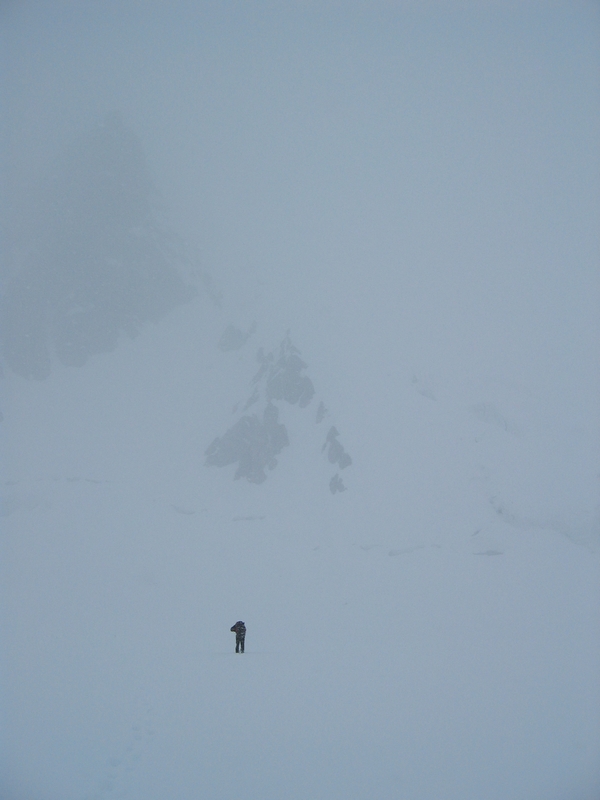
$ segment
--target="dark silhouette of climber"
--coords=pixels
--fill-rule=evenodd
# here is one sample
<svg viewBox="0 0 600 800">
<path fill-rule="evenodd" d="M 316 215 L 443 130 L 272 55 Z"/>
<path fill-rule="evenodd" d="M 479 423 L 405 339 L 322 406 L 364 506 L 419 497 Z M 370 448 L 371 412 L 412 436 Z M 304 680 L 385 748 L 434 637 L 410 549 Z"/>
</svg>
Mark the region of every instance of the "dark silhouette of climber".
<svg viewBox="0 0 600 800">
<path fill-rule="evenodd" d="M 236 653 L 244 653 L 244 648 L 246 631 L 246 627 L 243 621 L 238 621 L 230 628 L 231 632 L 236 632 Z"/>
</svg>

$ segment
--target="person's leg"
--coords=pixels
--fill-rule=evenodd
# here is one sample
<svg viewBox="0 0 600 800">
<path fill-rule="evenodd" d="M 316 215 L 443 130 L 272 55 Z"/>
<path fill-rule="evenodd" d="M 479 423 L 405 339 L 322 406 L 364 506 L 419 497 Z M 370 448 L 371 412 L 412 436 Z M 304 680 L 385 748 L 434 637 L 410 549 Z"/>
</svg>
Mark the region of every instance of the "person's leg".
<svg viewBox="0 0 600 800">
<path fill-rule="evenodd" d="M 244 653 L 245 639 L 245 635 L 241 637 L 241 653 Z"/>
<path fill-rule="evenodd" d="M 239 653 L 240 643 L 240 638 L 237 634 L 236 636 L 236 648 L 235 652 L 238 653 Z"/>
</svg>

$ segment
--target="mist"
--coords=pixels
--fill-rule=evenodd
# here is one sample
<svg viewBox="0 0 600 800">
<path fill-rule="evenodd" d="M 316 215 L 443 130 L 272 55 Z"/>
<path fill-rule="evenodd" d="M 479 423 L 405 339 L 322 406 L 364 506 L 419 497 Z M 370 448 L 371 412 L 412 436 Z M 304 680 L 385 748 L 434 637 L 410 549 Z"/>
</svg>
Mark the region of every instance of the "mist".
<svg viewBox="0 0 600 800">
<path fill-rule="evenodd" d="M 0 796 L 3 800 L 161 800 L 165 798 L 386 798 L 408 800 L 594 800 L 600 793 L 600 380 L 598 183 L 600 16 L 597 3 L 438 2 L 80 3 L 22 1 L 0 6 L 3 88 L 3 239 L 0 272 L 1 445 Z M 235 620 L 247 624 L 245 653 L 235 654 Z"/>
</svg>

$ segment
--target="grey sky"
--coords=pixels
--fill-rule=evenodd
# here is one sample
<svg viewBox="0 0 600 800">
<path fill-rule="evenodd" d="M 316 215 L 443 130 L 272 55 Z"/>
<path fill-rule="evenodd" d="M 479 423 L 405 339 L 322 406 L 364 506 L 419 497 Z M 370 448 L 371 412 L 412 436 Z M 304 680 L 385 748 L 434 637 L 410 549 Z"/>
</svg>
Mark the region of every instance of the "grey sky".
<svg viewBox="0 0 600 800">
<path fill-rule="evenodd" d="M 468 348 L 499 365 L 508 356 L 512 370 L 530 373 L 531 361 L 546 362 L 549 382 L 571 365 L 584 380 L 589 325 L 596 299 L 593 269 L 597 122 L 597 9 L 594 4 L 519 4 L 507 13 L 494 5 L 462 6 L 367 5 L 257 4 L 230 6 L 180 3 L 168 12 L 153 4 L 47 4 L 18 3 L 6 33 L 9 49 L 9 136 L 16 197 L 28 202 L 31 181 L 62 146 L 108 111 L 118 109 L 140 135 L 175 227 L 199 247 L 207 264 L 219 275 L 255 274 L 276 281 L 305 281 L 320 301 L 351 308 L 367 274 L 377 300 L 393 287 L 423 310 L 424 345 L 447 363 Z"/>
<path fill-rule="evenodd" d="M 18 278 L 25 287 L 38 227 L 63 202 L 51 189 L 70 155 L 113 112 L 139 139 L 159 194 L 156 213 L 194 256 L 181 275 L 198 286 L 199 296 L 75 369 L 53 359 L 50 378 L 27 381 L 3 363 L 2 510 L 4 785 L 6 800 L 105 800 L 109 798 L 345 798 L 593 800 L 600 785 L 599 685 L 600 405 L 599 257 L 600 7 L 594 2 L 176 2 L 24 2 L 2 5 L 4 234 L 1 294 Z M 263 397 L 247 410 L 259 346 L 274 354 L 288 331 L 317 393 L 306 409 L 278 403 L 290 440 L 264 484 L 233 481 L 234 467 L 204 467 L 204 450 L 246 415 L 263 413 Z M 353 461 L 342 473 L 347 491 L 331 495 L 332 467 L 321 447 L 332 425 Z M 248 663 L 233 662 L 230 626 L 241 617 L 248 626 Z M 240 349 L 217 347 L 229 325 L 239 331 Z M 207 274 L 222 304 L 204 291 Z M 329 416 L 314 424 L 320 400 Z"/>
</svg>

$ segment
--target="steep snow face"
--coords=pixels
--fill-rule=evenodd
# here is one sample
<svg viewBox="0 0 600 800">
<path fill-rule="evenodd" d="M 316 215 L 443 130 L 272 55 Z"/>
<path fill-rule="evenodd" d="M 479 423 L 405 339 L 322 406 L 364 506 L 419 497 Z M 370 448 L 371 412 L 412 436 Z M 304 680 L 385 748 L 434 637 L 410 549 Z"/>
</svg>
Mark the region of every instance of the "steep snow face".
<svg viewBox="0 0 600 800">
<path fill-rule="evenodd" d="M 376 424 L 347 410 L 342 425 L 332 413 L 317 423 L 317 396 L 336 407 L 323 379 L 307 408 L 280 401 L 284 388 L 267 389 L 274 375 L 288 375 L 290 392 L 302 370 L 268 371 L 275 365 L 249 345 L 225 353 L 217 344 L 228 313 L 199 299 L 115 351 L 71 372 L 57 371 L 44 383 L 26 384 L 8 375 L 2 566 L 4 639 L 5 797 L 207 797 L 363 797 L 374 790 L 385 798 L 556 796 L 576 790 L 590 799 L 597 781 L 598 723 L 598 548 L 592 529 L 563 528 L 514 485 L 510 473 L 520 460 L 537 462 L 543 445 L 500 390 L 462 404 L 445 394 L 442 381 L 424 395 L 409 369 L 382 376 L 375 396 L 394 393 L 396 417 L 381 412 Z M 280 403 L 288 440 L 266 481 L 232 480 L 243 462 L 216 469 L 205 466 L 204 451 L 215 430 L 233 425 L 220 444 L 252 411 L 237 405 L 262 381 L 260 402 L 267 431 L 280 424 L 271 410 Z M 344 493 L 330 493 L 331 449 L 339 441 L 333 421 L 349 431 L 354 456 Z M 236 657 L 230 626 L 241 617 L 247 624 L 246 653 Z"/>
</svg>

